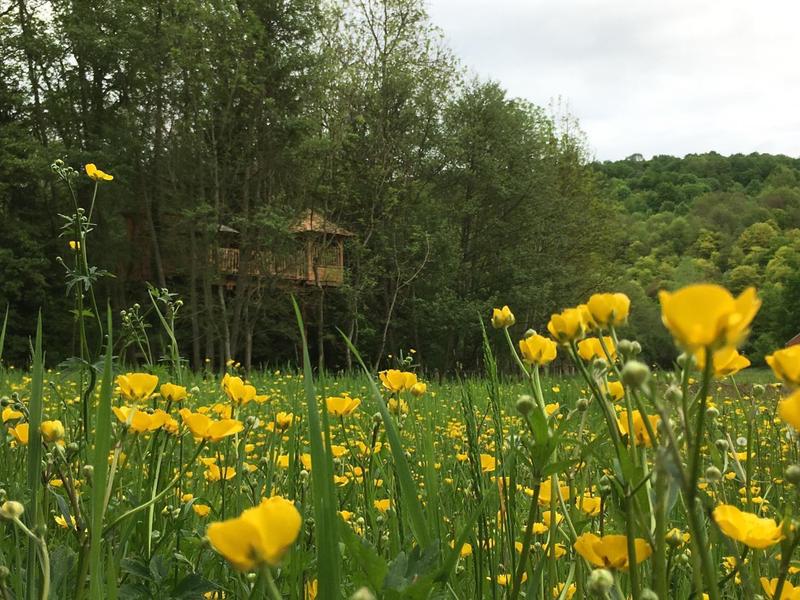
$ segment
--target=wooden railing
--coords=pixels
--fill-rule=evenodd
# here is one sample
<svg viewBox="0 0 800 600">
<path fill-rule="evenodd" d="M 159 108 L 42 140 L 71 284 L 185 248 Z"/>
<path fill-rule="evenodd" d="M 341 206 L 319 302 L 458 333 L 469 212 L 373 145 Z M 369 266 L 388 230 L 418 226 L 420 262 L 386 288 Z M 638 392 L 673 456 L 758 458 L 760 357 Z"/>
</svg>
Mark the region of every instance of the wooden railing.
<svg viewBox="0 0 800 600">
<path fill-rule="evenodd" d="M 259 276 L 267 273 L 283 279 L 316 285 L 337 286 L 342 284 L 344 279 L 344 268 L 341 264 L 312 266 L 305 252 L 301 252 L 295 257 L 287 259 L 275 260 L 263 254 L 255 255 L 247 264 L 248 275 Z M 238 248 L 221 247 L 216 249 L 216 258 L 212 253 L 209 262 L 216 265 L 220 273 L 227 276 L 238 275 L 241 269 L 240 252 Z"/>
</svg>

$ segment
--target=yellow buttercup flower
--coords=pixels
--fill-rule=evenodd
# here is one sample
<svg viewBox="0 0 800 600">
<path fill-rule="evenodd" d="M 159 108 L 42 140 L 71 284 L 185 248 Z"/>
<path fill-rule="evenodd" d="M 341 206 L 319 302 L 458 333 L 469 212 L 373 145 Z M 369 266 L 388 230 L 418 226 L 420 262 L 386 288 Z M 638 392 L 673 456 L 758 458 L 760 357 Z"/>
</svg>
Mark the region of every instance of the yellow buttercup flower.
<svg viewBox="0 0 800 600">
<path fill-rule="evenodd" d="M 286 553 L 298 537 L 302 522 L 301 515 L 292 502 L 281 497 L 273 497 L 263 500 L 258 506 L 244 511 L 239 517 L 221 522 L 212 523 L 207 530 L 207 536 L 215 550 L 225 557 L 238 571 L 249 571 L 263 564 L 275 567 L 280 564 Z"/>
<path fill-rule="evenodd" d="M 116 382 L 123 397 L 130 402 L 138 402 L 146 400 L 152 395 L 158 383 L 158 377 L 145 373 L 127 373 L 116 378 Z"/>
<path fill-rule="evenodd" d="M 721 504 L 716 507 L 713 512 L 714 520 L 725 535 L 754 549 L 764 549 L 772 546 L 783 540 L 782 527 L 774 519 L 759 517 L 755 514 L 742 511 L 733 505 Z"/>
<path fill-rule="evenodd" d="M 65 529 L 69 527 L 76 530 L 76 521 L 74 515 L 69 515 L 69 525 L 67 520 L 64 516 L 60 515 L 56 515 L 54 518 L 55 523 L 61 528 Z"/>
<path fill-rule="evenodd" d="M 624 386 L 621 382 L 617 381 L 611 381 L 607 383 L 607 389 L 608 393 L 611 397 L 612 401 L 616 401 L 615 402 L 624 398 L 625 392 Z"/>
<path fill-rule="evenodd" d="M 735 347 L 730 346 L 726 346 L 713 352 L 712 358 L 713 364 L 713 373 L 716 378 L 722 378 L 736 373 L 750 366 L 751 362 L 737 351 Z M 700 350 L 695 353 L 695 359 L 699 370 L 703 371 L 705 368 L 705 350 Z"/>
<path fill-rule="evenodd" d="M 379 373 L 379 377 L 385 388 L 392 392 L 410 391 L 417 382 L 417 377 L 415 373 L 391 369 Z"/>
<path fill-rule="evenodd" d="M 634 430 L 633 435 L 634 445 L 639 446 L 652 447 L 653 441 L 650 437 L 645 424 L 644 419 L 639 410 L 633 410 L 632 417 Z M 628 412 L 624 410 L 619 413 L 618 420 L 618 424 L 621 431 L 624 435 L 630 435 L 628 417 Z M 660 417 L 656 415 L 648 416 L 651 426 L 655 432 L 660 421 Z"/>
<path fill-rule="evenodd" d="M 72 251 L 76 251 L 80 250 L 80 241 L 72 240 L 71 239 L 68 243 L 69 247 Z"/>
<path fill-rule="evenodd" d="M 784 585 L 781 594 L 780 599 L 776 598 L 775 594 L 777 590 L 778 578 L 768 579 L 765 577 L 761 577 L 760 581 L 762 588 L 769 599 L 776 600 L 800 600 L 800 586 L 795 587 L 788 581 L 784 581 Z"/>
<path fill-rule="evenodd" d="M 113 176 L 97 168 L 94 163 L 90 163 L 85 165 L 85 171 L 88 177 L 95 181 L 113 181 Z"/>
<path fill-rule="evenodd" d="M 318 579 L 314 579 L 306 582 L 304 588 L 305 600 L 314 600 L 317 598 L 318 590 Z"/>
<path fill-rule="evenodd" d="M 204 476 L 207 481 L 216 482 L 223 480 L 230 480 L 235 476 L 236 472 L 233 467 L 227 467 L 221 468 L 215 464 L 208 464 L 205 473 L 204 471 Z"/>
<path fill-rule="evenodd" d="M 166 412 L 160 409 L 153 411 L 152 413 L 134 408 L 124 406 L 122 407 L 112 407 L 112 410 L 120 422 L 129 426 L 130 430 L 136 433 L 142 433 L 158 429 L 167 423 L 170 417 Z"/>
<path fill-rule="evenodd" d="M 563 344 L 567 344 L 584 336 L 586 324 L 582 312 L 579 308 L 568 308 L 557 314 L 552 315 L 547 327 L 550 333 L 554 339 Z"/>
<path fill-rule="evenodd" d="M 40 425 L 40 429 L 43 441 L 51 443 L 61 440 L 64 436 L 65 432 L 63 424 L 60 420 L 50 420 L 48 421 L 43 421 Z"/>
<path fill-rule="evenodd" d="M 374 507 L 381 513 L 386 513 L 391 507 L 391 499 L 380 499 L 373 502 Z"/>
<path fill-rule="evenodd" d="M 159 390 L 161 397 L 169 402 L 180 402 L 188 397 L 188 392 L 186 387 L 168 383 L 161 385 Z"/>
<path fill-rule="evenodd" d="M 541 482 L 538 500 L 539 505 L 544 506 L 549 506 L 551 502 L 553 490 L 552 489 L 552 481 L 550 477 Z M 559 485 L 560 496 L 565 500 L 569 498 L 570 492 L 569 486 L 563 485 Z M 529 493 L 526 489 L 526 494 L 533 495 L 533 489 Z"/>
<path fill-rule="evenodd" d="M 574 545 L 575 550 L 585 559 L 594 566 L 622 570 L 629 569 L 630 559 L 628 552 L 628 538 L 624 535 L 608 535 L 601 537 L 591 533 L 584 533 L 578 537 Z M 637 564 L 647 559 L 652 553 L 652 549 L 646 540 L 639 538 L 635 538 L 634 543 Z"/>
<path fill-rule="evenodd" d="M 284 431 L 290 427 L 295 420 L 293 413 L 289 412 L 285 412 L 281 411 L 276 414 L 274 422 L 276 427 L 281 431 Z"/>
<path fill-rule="evenodd" d="M 10 420 L 14 420 L 22 418 L 24 416 L 22 412 L 15 410 L 10 407 L 5 407 L 2 412 L 2 422 L 4 423 Z"/>
<path fill-rule="evenodd" d="M 346 396 L 328 397 L 326 400 L 326 406 L 329 414 L 341 417 L 348 416 L 354 412 L 361 403 L 361 400 L 357 398 L 351 398 Z"/>
<path fill-rule="evenodd" d="M 794 345 L 787 348 L 776 351 L 765 358 L 766 362 L 772 369 L 777 378 L 781 381 L 795 385 L 800 385 L 800 345 Z"/>
<path fill-rule="evenodd" d="M 390 398 L 388 402 L 388 407 L 391 412 L 395 414 L 406 414 L 409 412 L 409 408 L 408 403 L 404 400 L 400 399 L 399 401 L 395 398 Z"/>
<path fill-rule="evenodd" d="M 212 511 L 209 505 L 195 503 L 191 506 L 196 515 L 202 518 L 207 516 Z"/>
<path fill-rule="evenodd" d="M 481 471 L 485 473 L 494 471 L 496 467 L 496 460 L 493 455 L 485 454 L 480 454 L 480 461 Z"/>
<path fill-rule="evenodd" d="M 796 431 L 800 431 L 800 390 L 796 390 L 786 398 L 778 402 L 778 414 L 781 419 L 788 424 L 793 427 Z"/>
<path fill-rule="evenodd" d="M 18 445 L 27 445 L 29 441 L 29 423 L 18 423 L 15 427 L 9 428 L 9 431 Z"/>
<path fill-rule="evenodd" d="M 601 293 L 592 295 L 586 305 L 594 323 L 601 328 L 624 325 L 628 319 L 630 308 L 630 300 L 627 295 L 620 293 Z"/>
<path fill-rule="evenodd" d="M 578 499 L 577 503 L 580 510 L 587 515 L 591 517 L 595 517 L 599 515 L 602 507 L 602 498 L 593 496 L 584 495 Z"/>
<path fill-rule="evenodd" d="M 424 395 L 427 391 L 427 385 L 423 382 L 418 381 L 411 387 L 410 391 L 412 395 L 418 398 Z"/>
<path fill-rule="evenodd" d="M 557 355 L 557 344 L 551 340 L 538 334 L 533 334 L 519 341 L 519 347 L 524 361 L 529 364 L 542 366 L 548 364 L 554 360 Z"/>
<path fill-rule="evenodd" d="M 564 593 L 565 583 L 558 583 L 552 590 L 552 598 L 558 598 L 562 597 L 562 593 Z M 566 600 L 571 600 L 575 594 L 577 590 L 577 586 L 573 583 L 568 586 L 566 591 L 566 595 L 564 596 Z"/>
<path fill-rule="evenodd" d="M 717 349 L 724 346 L 738 346 L 748 333 L 749 327 L 761 305 L 754 288 L 749 288 L 736 298 L 727 290 L 721 286 L 710 284 L 698 284 L 685 287 L 673 293 L 662 291 L 658 294 L 662 311 L 662 321 L 678 344 L 688 351 L 693 352 L 702 348 Z"/>
<path fill-rule="evenodd" d="M 515 324 L 515 317 L 507 305 L 500 308 L 494 308 L 492 312 L 491 322 L 493 327 L 497 329 L 507 328 Z"/>
<path fill-rule="evenodd" d="M 257 398 L 257 390 L 253 385 L 247 384 L 239 377 L 233 377 L 226 373 L 222 379 L 221 386 L 223 390 L 231 401 L 236 404 L 242 406 Z"/>
<path fill-rule="evenodd" d="M 578 344 L 578 355 L 586 361 L 591 361 L 595 359 L 608 360 L 603 348 L 604 344 L 613 362 L 616 358 L 616 349 L 613 339 L 609 336 L 603 336 L 601 345 L 600 338 L 592 337 L 581 340 Z"/>
<path fill-rule="evenodd" d="M 243 431 L 244 425 L 240 421 L 233 419 L 224 419 L 216 421 L 203 414 L 198 413 L 194 413 L 184 408 L 180 412 L 183 422 L 189 429 L 194 437 L 200 439 L 204 439 L 211 442 L 217 442 L 224 438 L 237 433 Z"/>
</svg>

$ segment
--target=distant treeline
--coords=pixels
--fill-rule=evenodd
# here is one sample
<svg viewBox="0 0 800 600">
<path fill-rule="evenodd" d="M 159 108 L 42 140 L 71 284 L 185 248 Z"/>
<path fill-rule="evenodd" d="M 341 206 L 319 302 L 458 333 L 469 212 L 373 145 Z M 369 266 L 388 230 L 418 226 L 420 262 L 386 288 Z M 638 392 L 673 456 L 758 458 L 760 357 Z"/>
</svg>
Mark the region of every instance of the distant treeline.
<svg viewBox="0 0 800 600">
<path fill-rule="evenodd" d="M 71 201 L 48 167 L 58 157 L 77 169 L 92 161 L 116 178 L 101 186 L 88 248 L 93 263 L 113 273 L 98 289 L 117 311 L 147 300 L 145 280 L 179 294 L 185 303 L 178 321 L 181 349 L 194 366 L 218 366 L 232 358 L 257 366 L 297 360 L 298 337 L 288 294 L 293 291 L 305 306 L 313 354 L 330 369 L 353 365 L 337 328 L 350 336 L 372 364 L 390 365 L 402 350 L 433 373 L 475 368 L 481 360 L 479 320 L 495 305 L 510 304 L 517 315 L 516 336 L 529 327 L 543 330 L 550 313 L 600 290 L 625 290 L 633 300 L 631 335 L 640 336 L 652 361 L 669 362 L 675 354 L 659 323 L 656 290 L 700 279 L 720 281 L 736 291 L 757 284 L 765 301 L 750 348 L 755 356 L 783 342 L 800 324 L 791 309 L 798 296 L 800 194 L 797 159 L 761 155 L 722 157 L 717 154 L 593 164 L 578 124 L 558 107 L 546 109 L 509 97 L 497 83 L 469 78 L 426 15 L 422 0 L 369 0 L 365 2 L 162 0 L 148 3 L 0 0 L 0 306 L 11 305 L 4 361 L 24 365 L 37 311 L 43 307 L 48 361 L 53 364 L 75 352 L 75 316 L 58 260 L 70 253 L 58 214 L 71 212 Z M 345 243 L 346 278 L 342 287 L 292 289 L 277 278 L 240 274 L 234 289 L 222 288 L 209 256 L 221 243 L 220 225 L 236 229 L 241 250 L 292 256 L 298 244 L 290 229 L 297 215 L 311 207 L 355 235 Z M 82 203 L 90 203 L 92 184 L 85 176 L 77 185 Z M 126 333 L 118 327 L 120 350 Z"/>
</svg>

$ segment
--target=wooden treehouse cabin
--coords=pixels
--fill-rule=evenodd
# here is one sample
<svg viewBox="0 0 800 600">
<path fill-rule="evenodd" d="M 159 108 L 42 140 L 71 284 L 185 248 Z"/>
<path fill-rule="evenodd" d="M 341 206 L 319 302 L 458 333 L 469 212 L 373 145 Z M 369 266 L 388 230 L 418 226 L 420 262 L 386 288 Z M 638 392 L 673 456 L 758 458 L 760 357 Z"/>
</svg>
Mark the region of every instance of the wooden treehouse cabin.
<svg viewBox="0 0 800 600">
<path fill-rule="evenodd" d="M 215 275 L 216 285 L 221 285 L 228 290 L 235 290 L 238 278 L 244 273 L 257 279 L 272 277 L 290 285 L 317 288 L 342 286 L 344 279 L 344 252 L 345 240 L 354 234 L 330 221 L 320 213 L 309 209 L 301 214 L 289 230 L 294 242 L 280 253 L 263 242 L 260 249 L 244 252 L 241 233 L 228 225 L 219 225 L 216 234 L 216 241 L 205 255 L 198 246 L 198 255 L 188 251 L 185 227 L 175 215 L 165 215 L 162 222 L 163 242 L 161 246 L 162 268 L 168 279 L 186 277 L 192 268 L 192 261 L 198 267 L 204 256 Z M 118 270 L 127 282 L 156 281 L 152 248 L 152 234 L 143 215 L 132 212 L 125 214 L 128 241 L 136 250 Z"/>
<path fill-rule="evenodd" d="M 211 252 L 210 261 L 216 266 L 223 284 L 229 290 L 235 288 L 238 277 L 244 272 L 253 277 L 272 276 L 295 285 L 321 287 L 336 287 L 342 285 L 344 278 L 344 241 L 354 234 L 331 222 L 318 212 L 306 210 L 290 229 L 298 244 L 298 249 L 288 255 L 278 256 L 267 250 L 252 252 L 247 256 L 243 256 L 239 241 L 240 233 L 232 228 L 221 224 L 219 230 L 219 246 Z"/>
</svg>

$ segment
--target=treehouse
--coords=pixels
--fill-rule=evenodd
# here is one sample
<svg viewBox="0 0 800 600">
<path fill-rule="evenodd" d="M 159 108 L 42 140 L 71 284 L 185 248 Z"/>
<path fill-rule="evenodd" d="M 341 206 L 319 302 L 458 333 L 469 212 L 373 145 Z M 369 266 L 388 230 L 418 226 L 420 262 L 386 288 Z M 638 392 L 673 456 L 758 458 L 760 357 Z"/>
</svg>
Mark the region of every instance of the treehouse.
<svg viewBox="0 0 800 600">
<path fill-rule="evenodd" d="M 233 228 L 222 225 L 219 229 L 219 245 L 209 259 L 215 264 L 226 288 L 235 289 L 237 278 L 243 273 L 256 277 L 273 276 L 297 285 L 333 287 L 342 285 L 344 278 L 344 240 L 355 235 L 328 220 L 318 212 L 307 209 L 290 229 L 300 247 L 292 255 L 279 257 L 268 251 L 258 251 L 243 255 L 239 241 L 240 233 Z"/>
</svg>

